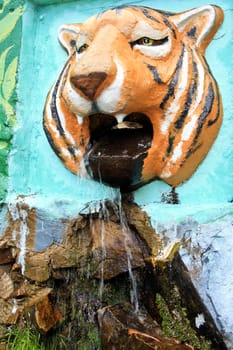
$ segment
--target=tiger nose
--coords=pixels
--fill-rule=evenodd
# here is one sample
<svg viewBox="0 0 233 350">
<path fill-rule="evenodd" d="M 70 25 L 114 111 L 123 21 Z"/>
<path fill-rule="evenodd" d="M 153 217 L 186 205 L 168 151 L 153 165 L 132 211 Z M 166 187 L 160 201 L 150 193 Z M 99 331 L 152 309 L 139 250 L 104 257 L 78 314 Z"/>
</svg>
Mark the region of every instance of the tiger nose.
<svg viewBox="0 0 233 350">
<path fill-rule="evenodd" d="M 103 72 L 93 72 L 86 75 L 82 74 L 80 75 L 76 75 L 70 78 L 71 82 L 75 88 L 79 90 L 87 97 L 91 100 L 93 100 L 99 87 L 107 77 L 107 74 Z"/>
</svg>

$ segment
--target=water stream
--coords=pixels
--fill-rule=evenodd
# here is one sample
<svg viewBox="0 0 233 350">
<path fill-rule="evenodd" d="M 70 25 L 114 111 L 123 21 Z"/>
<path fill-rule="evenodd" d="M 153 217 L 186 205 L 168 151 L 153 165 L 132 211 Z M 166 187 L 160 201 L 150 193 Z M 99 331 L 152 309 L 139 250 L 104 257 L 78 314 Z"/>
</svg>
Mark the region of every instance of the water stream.
<svg viewBox="0 0 233 350">
<path fill-rule="evenodd" d="M 29 233 L 29 227 L 28 229 L 27 219 L 28 215 L 27 211 L 20 206 L 20 202 L 19 201 L 19 205 L 10 205 L 9 208 L 11 215 L 13 221 L 15 222 L 19 221 L 19 247 L 20 251 L 18 257 L 18 264 L 22 265 L 21 266 L 21 270 L 23 276 L 25 272 L 25 261 L 26 249 L 27 249 L 26 245 L 27 237 Z M 15 242 L 17 238 L 17 233 L 15 229 L 12 232 L 12 238 Z"/>
<path fill-rule="evenodd" d="M 101 302 L 102 302 L 104 287 L 104 264 L 106 256 L 105 241 L 105 221 L 109 222 L 109 214 L 107 206 L 105 205 L 105 201 L 102 201 L 101 204 L 101 210 L 99 214 L 99 218 L 102 219 L 101 230 L 100 235 L 101 233 L 101 275 L 99 289 L 99 297 Z"/>
<path fill-rule="evenodd" d="M 120 191 L 119 193 L 118 202 L 119 214 L 120 222 L 124 236 L 124 242 L 127 255 L 128 268 L 129 276 L 131 283 L 131 289 L 130 293 L 131 299 L 131 304 L 134 306 L 135 312 L 139 312 L 139 305 L 137 287 L 137 283 L 132 267 L 132 255 L 131 250 L 129 244 L 129 231 L 130 231 L 124 211 L 122 207 L 122 199 Z"/>
</svg>

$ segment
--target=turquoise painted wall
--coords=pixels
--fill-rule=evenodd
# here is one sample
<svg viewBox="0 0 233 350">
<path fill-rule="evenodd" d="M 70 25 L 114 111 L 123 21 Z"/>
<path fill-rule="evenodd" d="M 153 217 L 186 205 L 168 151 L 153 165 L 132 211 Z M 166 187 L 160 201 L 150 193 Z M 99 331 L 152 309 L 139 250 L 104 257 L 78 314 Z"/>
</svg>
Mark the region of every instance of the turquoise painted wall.
<svg viewBox="0 0 233 350">
<path fill-rule="evenodd" d="M 114 197 L 117 191 L 93 181 L 81 179 L 69 172 L 55 155 L 49 145 L 42 129 L 42 118 L 44 102 L 48 91 L 58 75 L 66 59 L 66 54 L 57 41 L 57 30 L 62 23 L 81 22 L 93 14 L 108 8 L 126 3 L 124 0 L 113 1 L 85 0 L 46 6 L 47 1 L 33 1 L 44 6 L 35 5 L 31 2 L 26 2 L 25 12 L 23 18 L 23 31 L 19 77 L 17 115 L 17 127 L 10 159 L 10 170 L 9 199 L 20 194 L 32 196 L 43 203 L 54 200 L 69 201 L 77 210 L 79 203 L 107 197 Z M 233 60 L 233 31 L 232 26 L 233 16 L 231 0 L 218 0 L 214 2 L 225 10 L 225 21 L 207 50 L 207 60 L 215 77 L 219 84 L 223 98 L 224 110 L 224 121 L 219 135 L 213 147 L 207 157 L 190 180 L 177 188 L 178 193 L 181 204 L 176 206 L 161 204 L 162 194 L 170 191 L 170 187 L 162 182 L 156 181 L 143 187 L 135 192 L 135 200 L 153 215 L 159 215 L 162 221 L 181 219 L 188 215 L 196 215 L 203 220 L 208 220 L 210 211 L 212 216 L 221 216 L 232 211 L 230 202 L 233 198 L 233 185 L 232 176 L 233 172 L 232 109 L 233 103 L 232 86 L 233 80 L 231 64 Z M 177 12 L 207 4 L 206 0 L 159 0 L 155 1 L 147 0 L 141 1 L 135 0 L 127 3 L 137 5 L 141 4 L 152 7 Z"/>
</svg>

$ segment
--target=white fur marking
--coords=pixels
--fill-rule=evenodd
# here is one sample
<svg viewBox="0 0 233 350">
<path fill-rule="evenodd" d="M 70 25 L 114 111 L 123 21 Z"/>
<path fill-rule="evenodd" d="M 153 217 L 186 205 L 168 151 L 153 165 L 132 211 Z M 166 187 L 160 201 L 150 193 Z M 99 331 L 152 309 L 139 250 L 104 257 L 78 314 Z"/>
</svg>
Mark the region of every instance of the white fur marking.
<svg viewBox="0 0 233 350">
<path fill-rule="evenodd" d="M 194 52 L 197 61 L 195 61 L 199 63 L 197 64 L 198 74 L 197 72 L 198 80 L 198 84 L 197 95 L 193 105 L 191 107 L 189 111 L 189 116 L 191 116 L 191 118 L 188 123 L 184 126 L 181 137 L 181 140 L 174 150 L 171 157 L 171 161 L 174 163 L 178 161 L 181 158 L 182 154 L 182 149 L 184 141 L 188 141 L 190 138 L 192 134 L 198 120 L 199 116 L 196 112 L 196 110 L 199 106 L 203 98 L 204 90 L 204 80 L 205 74 L 203 66 L 200 61 L 196 53 Z M 171 164 L 169 161 L 168 165 L 168 169 L 169 168 Z"/>
<path fill-rule="evenodd" d="M 185 48 L 184 55 L 182 69 L 182 71 L 180 75 L 181 76 L 181 80 L 178 86 L 178 88 L 175 94 L 175 97 L 173 101 L 170 105 L 165 114 L 165 118 L 161 126 L 161 132 L 164 136 L 166 134 L 172 122 L 175 117 L 177 112 L 179 111 L 180 105 L 180 101 L 179 101 L 182 97 L 184 92 L 187 88 L 188 80 L 188 66 L 189 68 L 188 61 L 188 54 L 186 49 Z"/>
<path fill-rule="evenodd" d="M 181 15 L 178 15 L 178 18 L 174 17 L 175 18 L 171 18 L 175 24 L 178 28 L 179 31 L 183 31 L 183 30 L 187 24 L 191 21 L 193 21 L 198 17 L 204 14 L 207 12 L 209 16 L 209 19 L 200 34 L 196 42 L 196 46 L 199 46 L 201 42 L 205 39 L 206 36 L 209 32 L 212 27 L 213 27 L 215 19 L 215 12 L 214 8 L 210 5 L 206 5 L 208 6 L 203 6 L 186 12 Z"/>
<path fill-rule="evenodd" d="M 134 41 L 139 39 L 143 37 L 148 37 L 155 40 L 159 40 L 169 35 L 169 30 L 167 29 L 163 31 L 156 29 L 150 26 L 147 22 L 143 21 L 139 21 L 136 25 L 131 36 L 131 40 Z"/>
<path fill-rule="evenodd" d="M 66 89 L 67 93 L 68 101 L 70 105 L 72 112 L 79 115 L 80 116 L 85 117 L 85 116 L 90 114 L 91 110 L 91 102 L 86 100 L 75 91 L 68 80 L 67 79 L 66 85 Z"/>
<path fill-rule="evenodd" d="M 164 44 L 163 44 L 156 46 L 150 46 L 136 45 L 135 48 L 141 52 L 146 56 L 153 58 L 159 57 L 163 57 L 167 55 L 171 50 L 171 40 L 169 36 L 167 43 L 166 41 Z"/>
<path fill-rule="evenodd" d="M 113 113 L 116 112 L 117 106 L 119 102 L 121 93 L 121 89 L 124 81 L 124 69 L 121 64 L 117 61 L 116 60 L 117 72 L 116 77 L 112 84 L 103 91 L 97 100 L 97 103 L 99 108 L 101 112 L 109 113 Z"/>
</svg>

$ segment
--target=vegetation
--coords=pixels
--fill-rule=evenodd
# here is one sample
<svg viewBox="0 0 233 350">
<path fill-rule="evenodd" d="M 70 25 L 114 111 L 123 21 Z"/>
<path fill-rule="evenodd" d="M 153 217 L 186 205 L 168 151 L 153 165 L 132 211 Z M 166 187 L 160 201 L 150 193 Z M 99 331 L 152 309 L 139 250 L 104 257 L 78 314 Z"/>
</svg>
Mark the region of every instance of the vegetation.
<svg viewBox="0 0 233 350">
<path fill-rule="evenodd" d="M 206 340 L 202 337 L 198 337 L 194 329 L 191 327 L 189 319 L 188 320 L 186 309 L 182 307 L 179 304 L 178 300 L 176 300 L 176 308 L 177 306 L 176 312 L 171 312 L 168 307 L 165 300 L 163 298 L 158 292 L 156 295 L 156 302 L 160 316 L 162 320 L 161 326 L 163 331 L 166 336 L 175 338 L 183 342 L 186 342 L 191 345 L 197 350 L 211 350 L 211 344 Z"/>
<path fill-rule="evenodd" d="M 24 326 L 26 327 L 21 327 L 18 325 L 9 328 L 6 330 L 1 329 L 2 333 L 0 337 L 0 341 L 4 344 L 4 348 L 7 350 L 65 350 L 69 350 L 69 346 L 67 344 L 67 340 L 63 335 L 56 333 L 51 334 L 47 335 L 43 335 L 37 330 L 29 325 Z M 0 347 L 1 349 L 1 342 Z"/>
<path fill-rule="evenodd" d="M 6 335 L 7 341 L 6 340 L 7 345 L 6 350 L 46 350 L 45 345 L 41 340 L 41 336 L 39 332 L 35 331 L 34 331 L 28 327 L 26 327 L 22 329 L 19 327 L 15 327 L 11 329 L 10 329 Z"/>
</svg>

